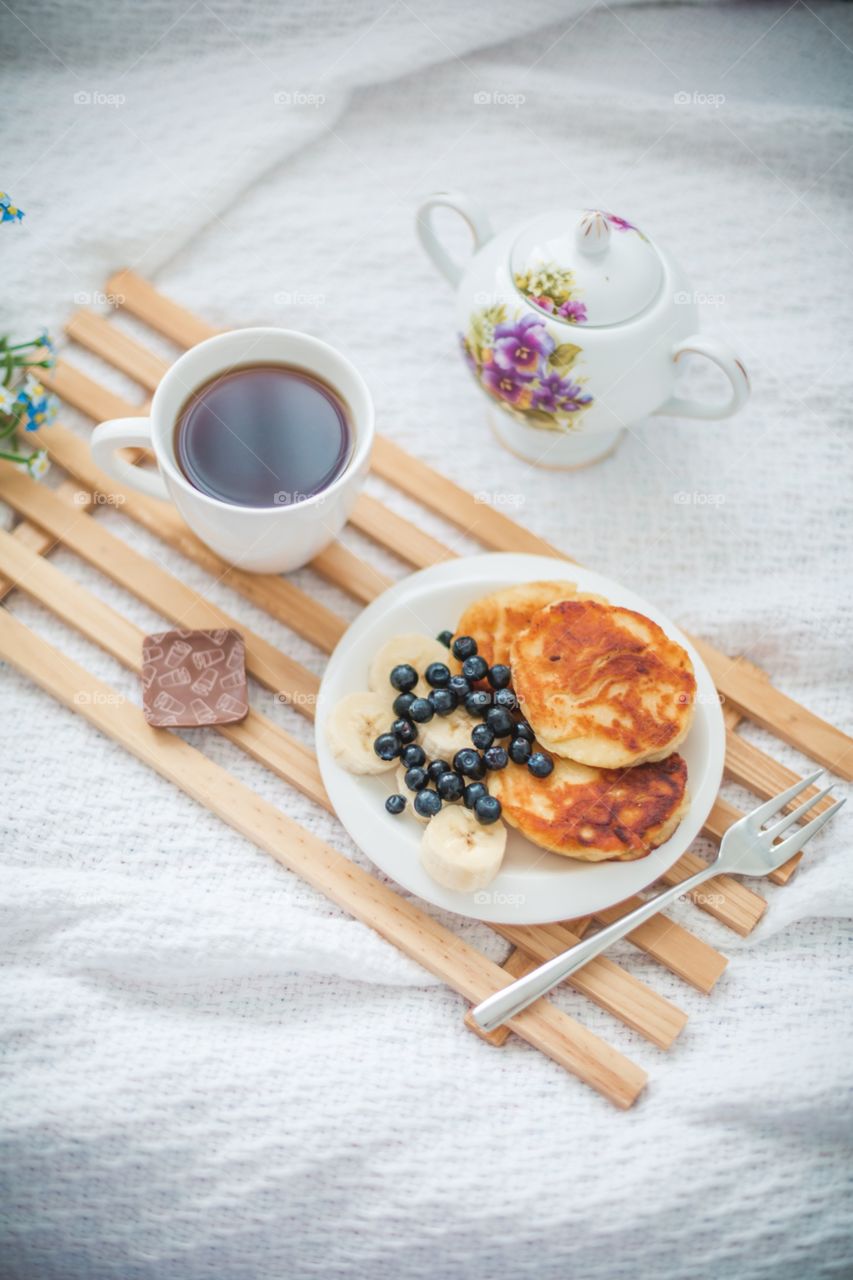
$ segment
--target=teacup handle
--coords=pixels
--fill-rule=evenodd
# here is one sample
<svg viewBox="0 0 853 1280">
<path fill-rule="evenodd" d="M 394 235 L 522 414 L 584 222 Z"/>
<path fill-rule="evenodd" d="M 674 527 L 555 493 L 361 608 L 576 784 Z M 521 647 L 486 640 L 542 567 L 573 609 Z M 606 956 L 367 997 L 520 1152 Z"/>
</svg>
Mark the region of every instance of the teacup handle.
<svg viewBox="0 0 853 1280">
<path fill-rule="evenodd" d="M 434 193 L 422 201 L 416 212 L 416 228 L 420 242 L 433 263 L 453 287 L 458 286 L 465 269 L 452 259 L 438 238 L 433 225 L 433 210 L 441 207 L 451 209 L 466 221 L 472 233 L 476 252 L 493 237 L 494 233 L 487 215 L 463 193 L 455 191 Z"/>
<path fill-rule="evenodd" d="M 694 335 L 680 343 L 673 350 L 672 358 L 675 363 L 685 354 L 694 354 L 706 357 L 726 375 L 732 388 L 727 400 L 705 403 L 692 399 L 672 397 L 656 410 L 655 414 L 709 420 L 727 418 L 736 413 L 746 402 L 750 394 L 750 386 L 745 367 L 732 350 L 724 343 L 710 336 Z"/>
<path fill-rule="evenodd" d="M 146 418 L 130 417 L 104 422 L 95 428 L 90 441 L 91 454 L 96 464 L 121 484 L 136 489 L 149 496 L 169 501 L 169 494 L 161 474 L 157 471 L 142 468 L 131 464 L 119 454 L 119 450 L 130 447 L 152 449 L 151 421 Z"/>
</svg>

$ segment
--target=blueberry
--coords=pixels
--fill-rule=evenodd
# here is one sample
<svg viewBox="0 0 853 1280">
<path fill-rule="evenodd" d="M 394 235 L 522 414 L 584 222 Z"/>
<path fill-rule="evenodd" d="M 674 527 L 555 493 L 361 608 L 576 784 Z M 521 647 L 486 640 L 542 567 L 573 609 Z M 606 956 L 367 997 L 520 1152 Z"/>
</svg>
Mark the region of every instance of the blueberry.
<svg viewBox="0 0 853 1280">
<path fill-rule="evenodd" d="M 450 647 L 452 640 L 452 632 L 448 630 L 443 630 L 436 637 L 441 644 L 448 648 Z"/>
<path fill-rule="evenodd" d="M 417 735 L 417 731 L 410 719 L 404 718 L 399 718 L 392 723 L 391 728 L 391 732 L 396 734 L 402 744 L 407 745 L 413 742 Z"/>
<path fill-rule="evenodd" d="M 428 767 L 428 773 L 429 777 L 432 782 L 437 782 L 438 777 L 442 774 L 451 770 L 451 766 L 449 762 L 439 758 L 431 762 Z"/>
<path fill-rule="evenodd" d="M 425 671 L 425 677 L 428 684 L 435 688 L 446 688 L 450 679 L 451 673 L 449 669 L 444 663 L 435 662 L 428 665 Z"/>
<path fill-rule="evenodd" d="M 492 707 L 486 714 L 486 723 L 494 732 L 496 737 L 507 737 L 514 731 L 515 726 L 510 712 L 502 707 Z"/>
<path fill-rule="evenodd" d="M 510 688 L 499 688 L 493 695 L 493 705 L 505 708 L 510 711 L 516 710 L 518 703 L 516 695 Z"/>
<path fill-rule="evenodd" d="M 424 789 L 417 792 L 413 804 L 417 813 L 424 817 L 434 817 L 440 810 L 442 806 L 442 802 L 440 797 L 437 792 L 431 789 Z"/>
<path fill-rule="evenodd" d="M 405 809 L 407 802 L 406 798 L 400 794 L 393 794 L 388 796 L 385 802 L 385 807 L 388 812 L 394 815 L 399 815 Z"/>
<path fill-rule="evenodd" d="M 399 664 L 393 668 L 390 674 L 389 679 L 392 686 L 402 692 L 408 692 L 414 688 L 418 681 L 418 674 L 414 667 L 409 664 Z"/>
<path fill-rule="evenodd" d="M 526 738 L 516 737 L 511 742 L 509 748 L 509 756 L 512 761 L 517 764 L 525 764 L 530 757 L 532 752 L 532 748 L 530 743 Z"/>
<path fill-rule="evenodd" d="M 488 796 L 488 791 L 486 786 L 480 781 L 470 783 L 466 786 L 463 795 L 463 801 L 466 808 L 470 809 L 474 809 L 477 802 L 482 798 Z"/>
<path fill-rule="evenodd" d="M 471 735 L 473 746 L 481 750 L 485 750 L 492 746 L 495 736 L 494 732 L 486 723 L 480 723 L 473 728 Z"/>
<path fill-rule="evenodd" d="M 437 777 L 436 786 L 439 796 L 446 801 L 455 801 L 462 797 L 465 787 L 462 777 L 454 771 L 447 771 Z"/>
<path fill-rule="evenodd" d="M 426 787 L 429 779 L 427 772 L 424 768 L 416 766 L 408 769 L 405 774 L 405 783 L 409 790 L 414 791 L 418 791 Z"/>
<path fill-rule="evenodd" d="M 422 747 L 415 742 L 405 746 L 401 753 L 401 759 L 406 768 L 425 766 L 426 756 Z"/>
<path fill-rule="evenodd" d="M 524 739 L 531 743 L 535 741 L 535 735 L 529 723 L 526 720 L 522 719 L 516 723 L 514 730 L 514 737 Z"/>
<path fill-rule="evenodd" d="M 488 672 L 488 664 L 480 655 L 475 655 L 465 659 L 462 664 L 462 674 L 470 681 L 476 682 L 485 678 Z"/>
<path fill-rule="evenodd" d="M 434 709 L 432 704 L 425 698 L 417 697 L 412 703 L 409 709 L 409 717 L 417 723 L 425 723 L 432 719 L 434 714 Z"/>
<path fill-rule="evenodd" d="M 410 705 L 415 699 L 415 695 L 409 692 L 398 694 L 393 703 L 393 709 L 396 716 L 401 717 L 408 718 Z"/>
<path fill-rule="evenodd" d="M 390 762 L 400 754 L 401 744 L 395 733 L 386 733 L 378 736 L 374 742 L 374 751 L 379 758 Z"/>
<path fill-rule="evenodd" d="M 477 654 L 477 643 L 471 636 L 459 636 L 453 642 L 451 648 L 454 657 L 462 661 Z"/>
<path fill-rule="evenodd" d="M 507 752 L 503 747 L 498 746 L 494 746 L 485 751 L 483 758 L 486 768 L 493 771 L 503 769 L 507 766 L 509 758 Z"/>
<path fill-rule="evenodd" d="M 458 705 L 457 695 L 447 688 L 436 688 L 431 690 L 428 696 L 428 700 L 437 715 L 442 716 L 449 715 Z"/>
<path fill-rule="evenodd" d="M 475 815 L 477 819 L 481 824 L 488 825 L 497 821 L 501 815 L 501 803 L 497 798 L 490 795 L 486 795 L 479 798 L 476 802 L 474 808 Z"/>
<path fill-rule="evenodd" d="M 489 682 L 494 689 L 501 689 L 505 688 L 509 685 L 511 678 L 511 671 L 508 665 L 502 664 L 495 664 L 488 670 L 488 678 Z"/>
<path fill-rule="evenodd" d="M 473 690 L 465 699 L 465 706 L 469 713 L 478 717 L 483 718 L 491 706 L 491 694 L 484 690 Z"/>
<path fill-rule="evenodd" d="M 465 699 L 471 691 L 471 686 L 469 681 L 462 675 L 452 675 L 448 684 L 448 688 L 455 693 L 460 701 Z"/>
<path fill-rule="evenodd" d="M 538 751 L 531 754 L 527 762 L 527 766 L 529 770 L 535 777 L 544 778 L 550 775 L 554 767 L 554 763 L 551 757 L 542 752 Z"/>
<path fill-rule="evenodd" d="M 472 749 L 462 749 L 455 754 L 452 767 L 458 772 L 475 780 L 481 780 L 485 774 L 485 766 L 481 757 L 478 752 Z"/>
</svg>

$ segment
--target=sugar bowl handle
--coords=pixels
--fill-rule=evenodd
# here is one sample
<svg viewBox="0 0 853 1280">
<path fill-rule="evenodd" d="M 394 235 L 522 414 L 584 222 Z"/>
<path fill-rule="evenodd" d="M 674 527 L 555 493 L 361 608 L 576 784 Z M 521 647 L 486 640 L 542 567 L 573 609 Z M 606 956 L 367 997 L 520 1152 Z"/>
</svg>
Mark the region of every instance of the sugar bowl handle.
<svg viewBox="0 0 853 1280">
<path fill-rule="evenodd" d="M 673 351 L 672 358 L 676 364 L 683 355 L 692 354 L 706 357 L 722 371 L 729 380 L 731 391 L 727 399 L 721 401 L 705 402 L 674 396 L 655 411 L 659 415 L 711 420 L 727 418 L 738 412 L 750 396 L 750 384 L 744 365 L 726 344 L 710 336 L 695 335 L 678 344 Z"/>
<path fill-rule="evenodd" d="M 420 242 L 433 263 L 453 287 L 458 286 L 465 269 L 453 260 L 439 240 L 433 225 L 433 211 L 437 208 L 449 208 L 465 220 L 471 230 L 475 253 L 493 237 L 494 233 L 487 215 L 463 193 L 454 191 L 434 193 L 422 201 L 416 213 L 416 228 Z"/>
</svg>

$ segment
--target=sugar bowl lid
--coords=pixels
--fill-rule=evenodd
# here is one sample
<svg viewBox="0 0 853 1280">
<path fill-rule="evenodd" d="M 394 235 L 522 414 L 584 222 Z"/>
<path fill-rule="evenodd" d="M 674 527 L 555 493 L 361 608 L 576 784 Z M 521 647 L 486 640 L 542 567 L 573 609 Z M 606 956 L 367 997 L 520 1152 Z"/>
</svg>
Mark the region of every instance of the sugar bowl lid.
<svg viewBox="0 0 853 1280">
<path fill-rule="evenodd" d="M 598 210 L 570 210 L 538 216 L 523 228 L 512 246 L 510 266 L 515 286 L 530 304 L 559 321 L 572 325 L 607 326 L 630 320 L 648 307 L 659 295 L 665 274 L 659 254 L 644 234 L 633 224 L 613 214 Z"/>
</svg>

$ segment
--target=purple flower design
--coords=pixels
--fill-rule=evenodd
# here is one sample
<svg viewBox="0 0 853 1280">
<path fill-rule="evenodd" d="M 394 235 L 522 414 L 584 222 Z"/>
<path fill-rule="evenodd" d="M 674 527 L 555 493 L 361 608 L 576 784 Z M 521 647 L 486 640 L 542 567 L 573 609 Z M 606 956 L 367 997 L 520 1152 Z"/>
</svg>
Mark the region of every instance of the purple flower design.
<svg viewBox="0 0 853 1280">
<path fill-rule="evenodd" d="M 530 376 L 522 374 L 515 370 L 505 370 L 492 363 L 483 367 L 481 376 L 484 387 L 493 395 L 519 408 L 529 407 L 531 399 Z"/>
<path fill-rule="evenodd" d="M 533 392 L 533 404 L 535 408 L 551 413 L 565 413 L 577 411 L 592 402 L 592 396 L 583 393 L 582 388 L 568 379 L 562 379 L 558 373 L 551 373 L 541 379 Z"/>
<path fill-rule="evenodd" d="M 638 230 L 636 226 L 628 221 L 611 213 L 604 213 L 604 217 L 619 231 Z"/>
<path fill-rule="evenodd" d="M 534 376 L 538 370 L 540 359 L 547 359 L 555 348 L 555 343 L 538 317 L 529 315 L 514 323 L 498 324 L 495 329 L 494 361 L 500 368 L 528 379 Z"/>
<path fill-rule="evenodd" d="M 567 301 L 558 308 L 557 315 L 571 323 L 580 324 L 586 323 L 588 318 L 585 304 L 579 302 Z"/>
</svg>

